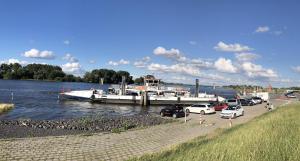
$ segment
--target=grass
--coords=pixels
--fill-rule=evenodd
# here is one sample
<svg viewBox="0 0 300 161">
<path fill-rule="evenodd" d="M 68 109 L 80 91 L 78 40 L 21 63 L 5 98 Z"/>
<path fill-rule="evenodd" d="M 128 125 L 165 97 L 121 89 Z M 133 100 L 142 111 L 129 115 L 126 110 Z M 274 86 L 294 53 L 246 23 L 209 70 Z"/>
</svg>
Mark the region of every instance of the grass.
<svg viewBox="0 0 300 161">
<path fill-rule="evenodd" d="M 14 105 L 12 104 L 0 104 L 0 113 L 2 113 L 8 111 L 14 107 Z"/>
<path fill-rule="evenodd" d="M 207 136 L 199 137 L 191 141 L 162 152 L 131 159 L 133 160 L 148 161 L 152 160 L 155 161 L 184 161 L 182 160 L 189 161 L 199 160 L 208 161 L 300 161 L 300 104 L 290 104 L 292 105 L 285 106 L 263 115 L 245 124 L 236 126 L 230 129 L 218 129 L 214 133 Z"/>
</svg>

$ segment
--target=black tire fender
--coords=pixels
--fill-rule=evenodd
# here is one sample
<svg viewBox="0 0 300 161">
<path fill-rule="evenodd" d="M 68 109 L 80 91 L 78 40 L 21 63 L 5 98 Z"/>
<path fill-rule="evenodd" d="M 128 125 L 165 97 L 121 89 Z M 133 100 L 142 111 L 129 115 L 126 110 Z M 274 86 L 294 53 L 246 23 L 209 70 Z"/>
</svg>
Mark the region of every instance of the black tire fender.
<svg viewBox="0 0 300 161">
<path fill-rule="evenodd" d="M 91 97 L 92 101 L 93 100 L 95 99 L 95 95 L 93 94 Z"/>
</svg>

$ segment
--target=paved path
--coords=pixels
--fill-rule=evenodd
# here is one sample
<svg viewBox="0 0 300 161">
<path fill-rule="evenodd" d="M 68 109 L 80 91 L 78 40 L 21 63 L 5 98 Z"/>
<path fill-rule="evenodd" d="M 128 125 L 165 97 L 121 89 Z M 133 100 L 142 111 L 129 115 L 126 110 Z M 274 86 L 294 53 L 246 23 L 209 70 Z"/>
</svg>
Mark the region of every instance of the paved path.
<svg viewBox="0 0 300 161">
<path fill-rule="evenodd" d="M 153 153 L 189 140 L 202 135 L 208 134 L 217 128 L 229 126 L 229 120 L 219 118 L 218 114 L 204 116 L 205 124 L 199 126 L 199 115 L 195 114 L 191 114 L 187 123 L 183 123 L 184 118 L 179 122 L 155 126 L 145 129 L 129 131 L 118 134 L 95 134 L 90 136 L 82 135 L 65 136 L 55 137 L 51 136 L 47 137 L 23 138 L 19 139 L 4 139 L 0 140 L 0 160 L 71 160 L 125 160 L 135 156 L 140 156 L 146 153 Z M 245 107 L 245 116 L 233 120 L 233 125 L 243 123 L 261 114 L 266 112 L 263 104 L 251 107 Z M 285 101 L 274 101 L 275 106 L 285 103 Z"/>
</svg>

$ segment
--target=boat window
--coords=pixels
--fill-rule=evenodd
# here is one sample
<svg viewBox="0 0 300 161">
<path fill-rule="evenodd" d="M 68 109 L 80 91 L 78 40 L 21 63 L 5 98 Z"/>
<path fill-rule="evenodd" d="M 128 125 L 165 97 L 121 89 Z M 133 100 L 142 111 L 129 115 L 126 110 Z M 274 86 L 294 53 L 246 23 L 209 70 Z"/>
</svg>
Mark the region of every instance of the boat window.
<svg viewBox="0 0 300 161">
<path fill-rule="evenodd" d="M 229 100 L 226 102 L 236 102 L 236 100 Z"/>
</svg>

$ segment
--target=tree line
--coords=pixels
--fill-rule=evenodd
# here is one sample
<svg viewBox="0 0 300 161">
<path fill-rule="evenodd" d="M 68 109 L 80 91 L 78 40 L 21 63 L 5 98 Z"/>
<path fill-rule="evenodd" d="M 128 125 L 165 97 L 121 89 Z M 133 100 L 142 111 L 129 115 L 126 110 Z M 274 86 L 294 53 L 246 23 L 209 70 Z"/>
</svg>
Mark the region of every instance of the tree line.
<svg viewBox="0 0 300 161">
<path fill-rule="evenodd" d="M 12 64 L 0 64 L 0 79 L 11 79 L 18 80 L 23 79 L 30 80 L 28 79 L 35 80 L 60 81 L 65 82 L 81 82 L 100 83 L 100 78 L 103 78 L 103 83 L 118 83 L 122 81 L 122 76 L 126 76 L 126 82 L 132 84 L 130 83 L 134 83 L 133 79 L 129 72 L 125 71 L 116 71 L 109 69 L 95 69 L 90 72 L 86 72 L 83 77 L 75 76 L 71 74 L 67 74 L 63 71 L 61 67 L 52 65 L 40 64 L 30 64 L 23 66 L 17 63 Z"/>
</svg>

